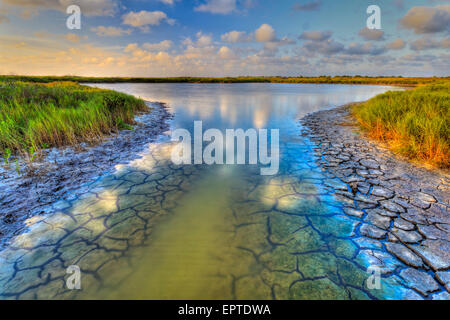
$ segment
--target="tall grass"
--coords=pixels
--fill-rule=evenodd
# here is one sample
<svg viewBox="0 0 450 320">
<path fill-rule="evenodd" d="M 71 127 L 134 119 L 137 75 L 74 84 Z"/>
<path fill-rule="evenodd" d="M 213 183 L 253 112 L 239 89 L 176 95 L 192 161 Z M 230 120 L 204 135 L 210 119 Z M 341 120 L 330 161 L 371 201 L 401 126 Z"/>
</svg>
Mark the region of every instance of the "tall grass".
<svg viewBox="0 0 450 320">
<path fill-rule="evenodd" d="M 132 124 L 134 116 L 137 112 L 146 110 L 147 106 L 144 102 L 131 96 L 113 91 L 82 86 L 72 82 L 56 82 L 45 84 L 0 81 L 0 153 L 5 154 L 32 150 L 36 151 L 46 147 L 72 145 L 82 142 L 91 142 L 97 140 L 106 134 L 116 131 L 127 124 Z"/>
<path fill-rule="evenodd" d="M 405 91 L 388 92 L 380 95 L 358 106 L 353 107 L 353 113 L 358 120 L 363 129 L 367 131 L 370 137 L 385 142 L 394 151 L 411 159 L 442 168 L 450 168 L 450 82 L 443 82 Z"/>
</svg>

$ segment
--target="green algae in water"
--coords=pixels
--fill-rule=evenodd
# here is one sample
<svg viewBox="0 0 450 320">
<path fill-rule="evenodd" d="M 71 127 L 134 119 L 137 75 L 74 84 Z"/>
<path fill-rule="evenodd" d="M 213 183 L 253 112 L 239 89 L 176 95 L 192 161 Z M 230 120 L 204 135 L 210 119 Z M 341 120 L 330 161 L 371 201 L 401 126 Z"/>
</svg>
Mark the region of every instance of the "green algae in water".
<svg viewBox="0 0 450 320">
<path fill-rule="evenodd" d="M 230 188 L 231 180 L 224 175 L 220 180 L 211 177 L 201 181 L 192 188 L 194 196 L 182 199 L 172 215 L 161 221 L 151 237 L 149 246 L 138 250 L 137 255 L 141 255 L 139 266 L 123 283 L 120 287 L 110 290 L 105 297 L 110 298 L 153 299 L 180 299 L 231 298 L 231 279 L 229 275 L 220 272 L 228 262 L 224 258 L 230 249 L 231 226 L 227 226 L 231 214 L 226 204 Z"/>
</svg>

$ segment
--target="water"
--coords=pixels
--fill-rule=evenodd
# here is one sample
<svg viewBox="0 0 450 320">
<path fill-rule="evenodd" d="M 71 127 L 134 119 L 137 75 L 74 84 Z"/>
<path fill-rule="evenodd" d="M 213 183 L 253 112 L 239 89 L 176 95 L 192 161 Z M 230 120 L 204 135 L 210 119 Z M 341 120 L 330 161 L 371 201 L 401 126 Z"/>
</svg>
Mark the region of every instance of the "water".
<svg viewBox="0 0 450 320">
<path fill-rule="evenodd" d="M 299 119 L 308 113 L 356 101 L 362 101 L 393 88 L 378 86 L 270 84 L 102 84 L 96 86 L 126 92 L 148 100 L 165 102 L 174 114 L 172 129 L 185 128 L 192 131 L 194 120 L 203 120 L 203 129 L 275 128 L 280 130 L 280 170 L 276 176 L 260 176 L 258 166 L 174 166 L 170 160 L 171 144 L 167 137 L 149 147 L 140 159 L 119 167 L 115 173 L 85 186 L 81 194 L 55 204 L 58 213 L 48 217 L 31 219 L 29 231 L 17 237 L 10 247 L 1 253 L 0 297 L 20 298 L 101 299 L 348 299 L 401 298 L 405 291 L 388 273 L 383 277 L 381 290 L 369 290 L 364 283 L 370 275 L 367 270 L 371 263 L 359 245 L 358 220 L 345 216 L 342 205 L 334 197 L 334 191 L 324 184 L 334 182 L 316 165 L 312 142 L 300 134 Z M 81 267 L 81 290 L 68 290 L 66 269 L 70 264 Z"/>
</svg>

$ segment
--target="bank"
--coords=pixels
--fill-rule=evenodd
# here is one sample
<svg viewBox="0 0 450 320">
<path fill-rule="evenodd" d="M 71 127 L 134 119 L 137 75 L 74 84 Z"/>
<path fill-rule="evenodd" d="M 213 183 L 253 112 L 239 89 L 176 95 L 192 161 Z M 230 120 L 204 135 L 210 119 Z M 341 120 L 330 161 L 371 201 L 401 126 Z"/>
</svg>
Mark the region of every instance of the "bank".
<svg viewBox="0 0 450 320">
<path fill-rule="evenodd" d="M 0 167 L 0 247 L 6 246 L 10 239 L 27 228 L 26 220 L 35 216 L 50 213 L 52 204 L 58 200 L 73 194 L 76 190 L 82 192 L 83 184 L 96 180 L 114 170 L 117 165 L 125 164 L 138 157 L 148 143 L 153 142 L 168 128 L 171 115 L 164 104 L 147 102 L 122 93 L 83 86 L 73 83 L 30 84 L 26 83 L 0 83 L 2 87 L 2 119 L 3 130 L 0 135 L 2 160 Z M 73 121 L 66 121 L 73 115 Z M 30 136 L 27 132 L 36 133 Z M 90 110 L 94 115 L 89 115 Z"/>
<path fill-rule="evenodd" d="M 360 128 L 360 124 L 353 115 L 356 105 L 347 105 L 330 110 L 317 112 L 304 117 L 301 121 L 304 128 L 303 134 L 311 138 L 316 144 L 315 150 L 320 167 L 332 177 L 341 180 L 341 187 L 336 192 L 336 199 L 344 204 L 344 212 L 353 219 L 360 220 L 355 233 L 367 239 L 364 243 L 359 243 L 368 261 L 379 268 L 382 274 L 394 275 L 402 284 L 414 290 L 418 294 L 410 299 L 450 299 L 450 263 L 450 202 L 450 176 L 448 171 L 429 167 L 392 153 L 386 144 L 370 139 Z M 404 264 L 398 268 L 392 268 L 389 255 L 379 254 L 386 251 Z"/>
</svg>

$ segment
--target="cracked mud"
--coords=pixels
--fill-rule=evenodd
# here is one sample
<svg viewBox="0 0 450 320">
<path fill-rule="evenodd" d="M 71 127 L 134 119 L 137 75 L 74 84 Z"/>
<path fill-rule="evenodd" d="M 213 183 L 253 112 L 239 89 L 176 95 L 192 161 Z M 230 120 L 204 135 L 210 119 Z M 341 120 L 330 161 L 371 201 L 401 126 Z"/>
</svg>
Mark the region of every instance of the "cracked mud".
<svg viewBox="0 0 450 320">
<path fill-rule="evenodd" d="M 304 134 L 313 136 L 312 140 L 317 144 L 315 151 L 320 158 L 318 162 L 331 178 L 338 179 L 340 187 L 330 185 L 336 189 L 336 199 L 345 204 L 345 214 L 359 219 L 358 235 L 365 237 L 354 239 L 360 243 L 374 243 L 361 253 L 371 260 L 376 261 L 387 273 L 391 273 L 403 285 L 413 290 L 418 296 L 414 298 L 449 299 L 450 281 L 450 179 L 447 172 L 426 169 L 397 158 L 381 146 L 362 137 L 357 129 L 342 124 L 352 122 L 348 112 L 348 107 L 344 106 L 330 111 L 322 111 L 307 116 L 302 121 L 307 128 Z M 398 263 L 392 264 L 393 257 Z"/>
</svg>

